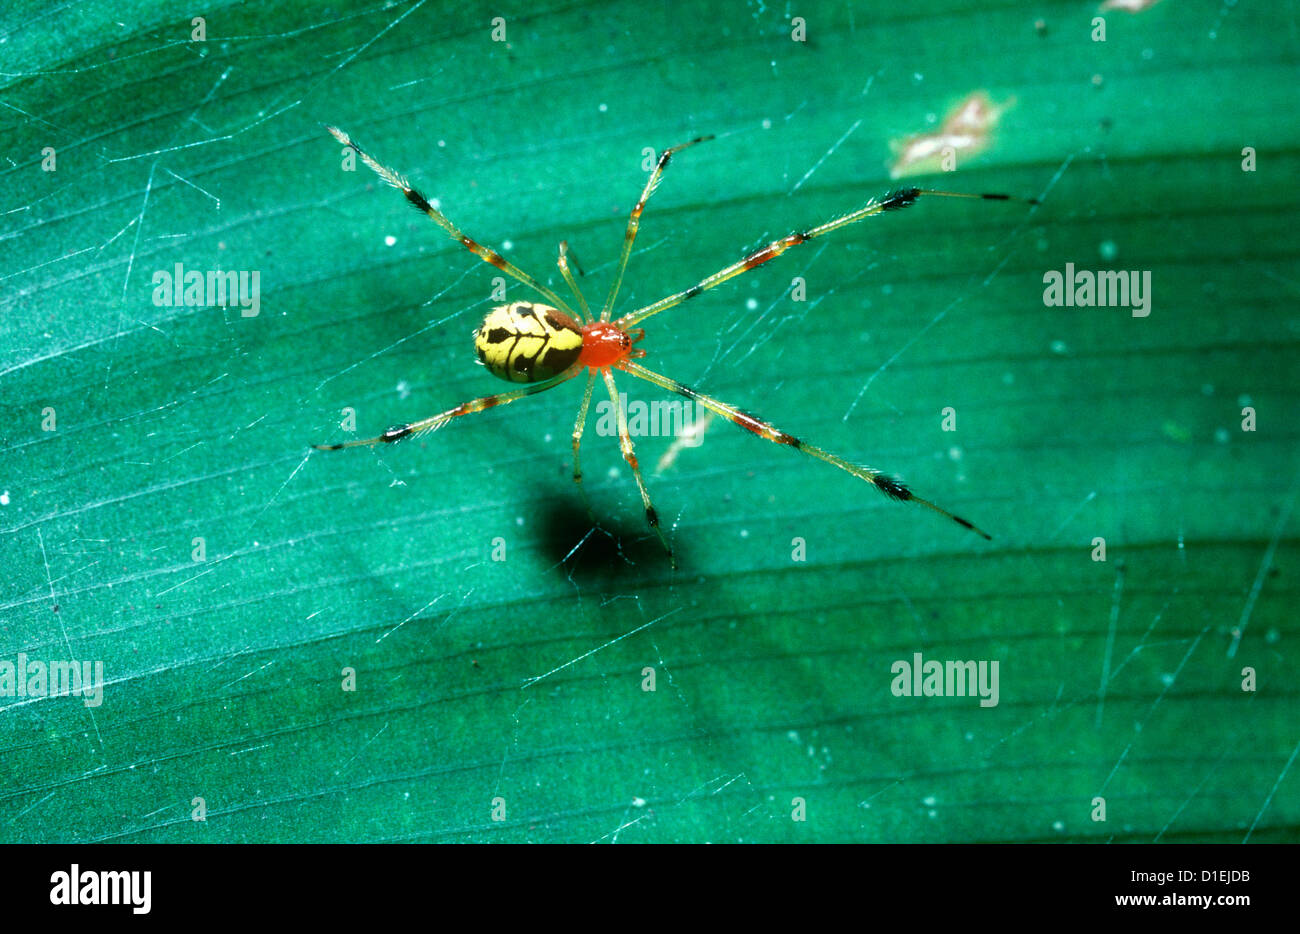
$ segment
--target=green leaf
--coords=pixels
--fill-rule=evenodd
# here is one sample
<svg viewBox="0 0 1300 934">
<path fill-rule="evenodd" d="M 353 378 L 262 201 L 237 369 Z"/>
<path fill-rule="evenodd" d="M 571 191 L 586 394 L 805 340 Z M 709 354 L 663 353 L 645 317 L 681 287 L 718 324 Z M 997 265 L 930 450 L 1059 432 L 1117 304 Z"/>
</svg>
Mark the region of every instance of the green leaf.
<svg viewBox="0 0 1300 934">
<path fill-rule="evenodd" d="M 809 5 L 802 42 L 781 5 L 499 5 L 506 41 L 494 41 L 492 17 L 433 2 L 337 6 L 315 13 L 257 3 L 208 7 L 199 27 L 173 5 L 91 1 L 55 13 L 23 3 L 0 30 L 6 150 L 1 309 L 0 664 L 71 659 L 103 662 L 102 705 L 67 696 L 0 696 L 0 839 L 11 841 L 1296 841 L 1300 817 L 1296 756 L 1297 360 L 1296 120 L 1296 3 L 1179 5 L 1105 14 L 1106 40 L 1094 41 L 1094 6 L 957 3 Z M 674 571 L 650 530 L 616 440 L 588 425 L 582 459 L 597 530 L 569 476 L 579 381 L 398 445 L 321 454 L 351 408 L 360 438 L 506 387 L 473 362 L 470 334 L 492 304 L 494 269 L 478 261 L 345 154 L 323 125 L 339 125 L 437 202 L 466 231 L 565 294 L 555 245 L 568 239 L 600 304 L 651 152 L 708 133 L 718 138 L 676 155 L 645 214 L 618 305 L 621 314 L 686 287 L 773 239 L 844 214 L 902 184 L 1042 198 L 1041 206 L 936 198 L 830 233 L 646 323 L 646 364 L 848 459 L 877 466 L 994 534 L 990 543 L 823 463 L 712 420 L 697 447 L 638 437 L 638 457 L 680 566 Z M 1005 108 L 984 152 L 957 151 L 956 172 L 891 179 L 894 145 L 935 128 L 974 92 Z M 1044 305 L 1044 275 L 1067 268 L 1150 272 L 1151 311 Z M 891 666 L 916 656 L 999 664 L 998 705 L 971 697 L 895 697 Z M 259 306 L 160 303 L 156 276 L 181 270 L 257 273 Z M 619 386 L 638 404 L 667 396 L 622 374 Z"/>
</svg>

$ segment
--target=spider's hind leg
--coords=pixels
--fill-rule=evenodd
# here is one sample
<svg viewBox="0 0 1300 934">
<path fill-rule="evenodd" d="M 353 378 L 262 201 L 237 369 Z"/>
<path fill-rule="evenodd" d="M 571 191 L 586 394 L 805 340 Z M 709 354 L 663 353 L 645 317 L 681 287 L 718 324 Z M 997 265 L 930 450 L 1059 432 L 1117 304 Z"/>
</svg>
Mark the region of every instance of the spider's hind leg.
<svg viewBox="0 0 1300 934">
<path fill-rule="evenodd" d="M 567 305 L 550 289 L 503 257 L 498 252 L 479 243 L 466 235 L 437 207 L 415 188 L 400 174 L 379 162 L 355 143 L 348 133 L 335 127 L 326 125 L 326 130 L 342 145 L 354 151 L 367 166 L 386 182 L 402 192 L 408 202 L 418 210 L 425 214 L 451 238 L 483 260 L 532 289 L 562 310 L 568 310 Z"/>
<path fill-rule="evenodd" d="M 572 254 L 573 263 L 578 269 L 579 275 L 586 275 L 566 239 L 559 243 L 559 250 L 557 262 L 565 281 L 578 301 L 581 312 L 585 323 L 593 323 L 593 318 L 586 300 L 570 270 L 569 258 Z"/>
<path fill-rule="evenodd" d="M 410 436 L 436 430 L 455 418 L 483 411 L 496 406 L 507 404 L 523 397 L 545 391 L 576 376 L 581 369 L 577 365 L 549 379 L 515 390 L 470 400 L 442 413 L 409 424 L 392 426 L 379 436 L 331 444 L 315 444 L 311 447 L 317 450 L 333 450 L 361 446 L 371 446 L 382 443 L 394 443 Z"/>
</svg>

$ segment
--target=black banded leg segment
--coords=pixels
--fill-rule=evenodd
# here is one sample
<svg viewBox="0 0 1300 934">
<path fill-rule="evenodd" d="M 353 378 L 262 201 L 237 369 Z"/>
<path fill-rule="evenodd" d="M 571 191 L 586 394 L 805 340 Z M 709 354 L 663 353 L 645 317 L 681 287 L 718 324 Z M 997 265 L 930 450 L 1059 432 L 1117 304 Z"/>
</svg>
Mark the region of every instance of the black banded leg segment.
<svg viewBox="0 0 1300 934">
<path fill-rule="evenodd" d="M 666 297 L 621 318 L 617 323 L 626 328 L 660 312 L 676 306 L 780 255 L 789 249 L 869 217 L 910 206 L 923 196 L 936 196 L 1024 202 L 1037 205 L 1036 199 L 1023 199 L 1001 194 L 969 194 L 908 187 L 899 189 L 878 200 L 872 200 L 858 210 L 804 231 L 793 233 L 771 242 L 687 289 Z"/>
<path fill-rule="evenodd" d="M 713 135 L 706 135 L 670 148 L 662 152 L 655 167 L 630 215 L 622 249 L 610 291 L 602 308 L 600 321 L 608 321 L 625 272 L 635 238 L 639 228 L 640 217 L 648 200 L 658 186 L 664 171 L 675 153 L 698 143 L 713 139 Z"/>
<path fill-rule="evenodd" d="M 410 436 L 438 429 L 454 418 L 479 412 L 495 406 L 507 404 L 523 397 L 548 390 L 576 376 L 582 368 L 575 366 L 549 379 L 515 390 L 470 400 L 444 412 L 409 424 L 390 427 L 379 436 L 334 444 L 317 444 L 311 446 L 318 450 L 337 450 L 345 448 L 396 442 Z"/>
<path fill-rule="evenodd" d="M 838 456 L 800 440 L 751 415 L 631 361 L 624 361 L 621 366 L 625 371 L 694 401 L 765 440 L 789 446 L 826 462 L 870 483 L 892 500 L 914 502 L 942 515 L 988 540 L 992 537 L 970 522 L 915 494 L 903 483 L 873 468 L 856 465 Z"/>
<path fill-rule="evenodd" d="M 607 387 L 617 417 L 620 445 L 624 458 L 632 469 L 643 501 L 647 522 L 659 537 L 673 567 L 676 568 L 675 556 L 660 527 L 658 517 L 641 474 L 628 428 L 626 414 L 621 403 L 611 370 L 604 367 L 601 372 Z"/>
<path fill-rule="evenodd" d="M 568 311 L 573 311 L 551 290 L 493 250 L 480 244 L 466 235 L 448 218 L 407 182 L 403 176 L 383 165 L 357 146 L 347 133 L 332 126 L 325 127 L 343 146 L 353 149 L 367 166 L 389 184 L 403 192 L 408 202 L 425 214 L 443 229 L 450 237 L 480 258 L 536 291 L 558 308 Z"/>
</svg>

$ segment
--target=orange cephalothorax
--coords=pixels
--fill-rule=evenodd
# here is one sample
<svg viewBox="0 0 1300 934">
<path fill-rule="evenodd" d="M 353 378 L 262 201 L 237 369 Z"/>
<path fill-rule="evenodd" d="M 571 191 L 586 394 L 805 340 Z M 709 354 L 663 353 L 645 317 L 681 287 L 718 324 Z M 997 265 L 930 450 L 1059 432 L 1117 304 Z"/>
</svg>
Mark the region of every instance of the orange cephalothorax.
<svg viewBox="0 0 1300 934">
<path fill-rule="evenodd" d="M 644 356 L 644 351 L 632 349 L 632 345 L 644 337 L 644 330 L 627 331 L 616 323 L 599 321 L 585 325 L 582 329 L 582 349 L 578 359 L 580 364 L 592 368 L 598 368 L 616 365 L 629 358 Z"/>
<path fill-rule="evenodd" d="M 582 328 L 582 349 L 579 358 L 580 363 L 589 367 L 603 367 L 613 365 L 627 355 L 631 347 L 631 339 L 626 331 L 614 324 L 607 322 L 594 322 Z"/>
</svg>

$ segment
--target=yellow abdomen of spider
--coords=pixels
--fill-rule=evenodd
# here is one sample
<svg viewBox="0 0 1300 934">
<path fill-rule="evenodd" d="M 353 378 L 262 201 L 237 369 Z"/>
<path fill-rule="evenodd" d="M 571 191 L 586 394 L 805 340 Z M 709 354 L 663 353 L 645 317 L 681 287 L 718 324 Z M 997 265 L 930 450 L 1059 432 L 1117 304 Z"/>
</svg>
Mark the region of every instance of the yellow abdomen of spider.
<svg viewBox="0 0 1300 934">
<path fill-rule="evenodd" d="M 552 378 L 579 363 L 591 367 L 611 366 L 630 354 L 634 337 L 614 322 L 596 322 L 583 326 L 559 309 L 539 303 L 515 302 L 493 308 L 473 334 L 478 360 L 496 376 L 511 382 L 538 382 Z"/>
</svg>

